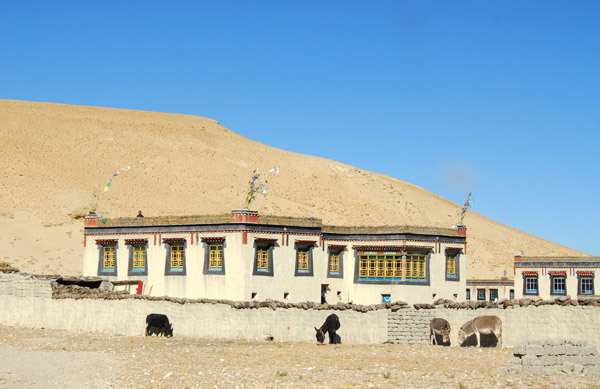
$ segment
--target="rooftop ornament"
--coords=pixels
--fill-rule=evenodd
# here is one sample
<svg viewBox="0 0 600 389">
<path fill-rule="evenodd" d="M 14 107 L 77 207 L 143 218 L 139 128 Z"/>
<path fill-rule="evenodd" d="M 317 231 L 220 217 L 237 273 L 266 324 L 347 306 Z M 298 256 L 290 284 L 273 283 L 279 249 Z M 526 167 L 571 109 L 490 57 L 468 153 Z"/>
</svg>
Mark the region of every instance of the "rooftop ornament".
<svg viewBox="0 0 600 389">
<path fill-rule="evenodd" d="M 113 178 L 120 176 L 123 173 L 127 172 L 131 170 L 131 166 L 127 166 L 122 168 L 115 171 L 108 179 L 104 187 L 103 191 L 106 192 L 112 187 Z M 90 214 L 96 214 L 98 207 L 100 199 L 100 195 L 94 191 L 92 207 Z M 100 214 L 97 214 L 97 217 L 101 219 L 103 223 L 106 223 L 107 219 L 102 217 Z"/>
<path fill-rule="evenodd" d="M 279 174 L 279 167 L 275 166 L 266 173 L 264 183 L 259 183 L 260 175 L 258 168 L 254 170 L 253 175 L 249 183 L 248 191 L 245 203 L 244 209 L 249 209 L 250 206 L 254 201 L 259 193 L 266 197 L 268 189 L 268 179 L 271 173 L 276 173 L 277 177 Z"/>
<path fill-rule="evenodd" d="M 455 224 L 455 228 L 456 227 L 464 226 L 463 221 L 468 209 L 472 206 L 473 202 L 471 199 L 471 193 L 469 193 L 465 201 L 460 213 L 456 214 L 461 218 L 459 222 Z"/>
</svg>

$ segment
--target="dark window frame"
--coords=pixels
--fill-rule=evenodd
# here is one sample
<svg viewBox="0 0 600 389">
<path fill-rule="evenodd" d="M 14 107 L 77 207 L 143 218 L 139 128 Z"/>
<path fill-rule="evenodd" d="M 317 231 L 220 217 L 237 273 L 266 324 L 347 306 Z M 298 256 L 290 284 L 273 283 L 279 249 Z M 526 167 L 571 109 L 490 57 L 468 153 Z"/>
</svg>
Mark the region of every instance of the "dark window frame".
<svg viewBox="0 0 600 389">
<path fill-rule="evenodd" d="M 466 300 L 471 300 L 471 290 L 472 289 L 468 288 L 466 290 Z"/>
<path fill-rule="evenodd" d="M 550 295 L 555 296 L 566 296 L 567 294 L 567 279 L 566 274 L 556 275 L 552 275 L 551 273 L 550 278 Z M 555 282 L 557 282 L 561 279 L 564 284 L 564 290 L 557 292 L 555 288 Z"/>
<path fill-rule="evenodd" d="M 526 296 L 539 296 L 539 277 L 536 273 L 536 275 L 523 275 L 523 295 Z M 535 292 L 528 292 L 527 286 L 527 282 L 529 279 L 534 280 L 535 280 L 536 285 Z"/>
<path fill-rule="evenodd" d="M 294 276 L 299 277 L 311 277 L 314 275 L 313 262 L 313 250 L 315 246 L 315 243 L 300 243 L 296 242 L 294 247 L 295 249 L 295 271 Z M 308 256 L 308 270 L 299 270 L 298 266 L 299 264 L 299 254 L 302 249 L 306 249 Z"/>
<path fill-rule="evenodd" d="M 118 276 L 118 251 L 119 245 L 117 240 L 112 241 L 105 241 L 96 243 L 98 247 L 99 254 L 98 269 L 97 276 Z M 104 248 L 108 246 L 114 247 L 115 253 L 115 266 L 113 271 L 105 271 L 104 264 Z"/>
<path fill-rule="evenodd" d="M 460 251 L 446 250 L 445 255 L 445 280 L 448 281 L 453 281 L 457 282 L 460 281 L 460 259 L 461 253 Z M 449 276 L 448 271 L 448 260 L 452 255 L 450 254 L 454 254 L 455 258 L 455 276 Z"/>
<path fill-rule="evenodd" d="M 148 244 L 147 240 L 143 242 L 125 242 L 128 247 L 128 253 L 129 257 L 128 266 L 128 276 L 148 276 Z M 134 252 L 133 254 L 134 247 L 144 247 L 145 259 L 145 267 L 143 271 L 138 270 L 134 270 L 133 264 L 133 260 Z"/>
<path fill-rule="evenodd" d="M 274 241 L 261 241 L 255 240 L 254 243 L 253 271 L 252 275 L 259 276 L 267 276 L 274 277 L 273 262 L 273 253 L 276 242 Z M 267 248 L 268 252 L 268 267 L 266 271 L 260 270 L 257 269 L 258 251 L 259 247 L 263 248 Z"/>
<path fill-rule="evenodd" d="M 595 274 L 590 274 L 592 275 L 586 274 L 578 274 L 577 276 L 578 290 L 578 295 L 585 296 L 591 296 L 595 295 Z M 591 293 L 583 293 L 582 282 L 584 279 L 589 280 L 591 280 Z"/>
<path fill-rule="evenodd" d="M 166 245 L 166 251 L 165 268 L 164 275 L 183 276 L 187 275 L 187 240 L 185 239 L 180 239 L 174 240 L 169 239 L 162 242 Z M 171 270 L 171 247 L 176 244 L 182 244 L 183 248 L 183 271 L 177 271 Z"/>
<path fill-rule="evenodd" d="M 477 288 L 477 301 L 486 301 L 486 295 L 487 297 L 486 289 L 484 288 Z M 483 290 L 483 298 L 480 298 L 480 292 L 482 292 Z"/>
<path fill-rule="evenodd" d="M 344 278 L 343 263 L 343 258 L 345 250 L 344 248 L 338 247 L 333 248 L 328 246 L 327 259 L 327 278 Z M 331 254 L 338 254 L 339 256 L 338 261 L 339 259 L 339 270 L 336 274 L 331 272 Z"/>
<path fill-rule="evenodd" d="M 226 275 L 225 267 L 226 265 L 225 251 L 226 245 L 226 239 L 205 239 L 207 240 L 202 240 L 204 252 L 204 257 L 203 274 L 222 275 Z M 210 268 L 210 245 L 215 242 L 221 242 L 222 246 L 222 265 L 221 269 Z"/>
<path fill-rule="evenodd" d="M 489 301 L 492 302 L 496 299 L 498 299 L 499 294 L 499 290 L 497 289 L 489 289 Z M 496 297 L 493 297 L 493 292 L 495 292 Z"/>
</svg>

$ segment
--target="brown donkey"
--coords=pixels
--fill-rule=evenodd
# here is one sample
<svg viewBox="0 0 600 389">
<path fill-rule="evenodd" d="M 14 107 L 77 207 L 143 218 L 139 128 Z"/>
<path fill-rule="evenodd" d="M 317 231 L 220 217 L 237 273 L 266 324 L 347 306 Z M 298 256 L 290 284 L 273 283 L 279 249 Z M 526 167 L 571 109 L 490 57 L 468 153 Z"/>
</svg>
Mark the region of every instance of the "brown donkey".
<svg viewBox="0 0 600 389">
<path fill-rule="evenodd" d="M 467 338 L 474 333 L 476 335 L 477 345 L 481 347 L 480 334 L 488 335 L 491 334 L 495 335 L 497 339 L 497 347 L 501 348 L 502 340 L 502 321 L 496 316 L 480 316 L 464 324 L 459 331 L 458 336 L 458 344 L 462 345 Z"/>
<path fill-rule="evenodd" d="M 449 344 L 450 340 L 449 339 L 449 334 L 451 330 L 450 324 L 447 320 L 440 318 L 435 318 L 430 321 L 430 340 L 432 344 L 439 345 L 436 335 L 442 336 L 443 343 Z"/>
</svg>

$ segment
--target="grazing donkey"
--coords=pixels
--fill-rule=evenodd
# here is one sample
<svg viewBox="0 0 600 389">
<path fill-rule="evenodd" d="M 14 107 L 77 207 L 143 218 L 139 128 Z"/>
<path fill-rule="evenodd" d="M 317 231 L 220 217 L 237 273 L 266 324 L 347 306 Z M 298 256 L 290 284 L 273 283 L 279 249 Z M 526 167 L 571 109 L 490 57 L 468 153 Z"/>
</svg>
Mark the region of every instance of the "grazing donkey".
<svg viewBox="0 0 600 389">
<path fill-rule="evenodd" d="M 341 344 L 341 338 L 336 332 L 340 327 L 339 317 L 335 314 L 330 314 L 326 319 L 323 325 L 318 330 L 315 326 L 317 340 L 321 345 L 324 341 L 326 332 L 329 336 L 329 344 Z"/>
<path fill-rule="evenodd" d="M 447 320 L 440 318 L 435 318 L 430 321 L 430 339 L 432 344 L 439 345 L 436 335 L 441 335 L 443 343 L 448 344 L 450 342 L 449 338 L 449 334 L 451 330 L 450 324 Z"/>
<path fill-rule="evenodd" d="M 491 334 L 495 335 L 497 339 L 497 347 L 501 348 L 502 338 L 502 321 L 496 316 L 480 316 L 464 324 L 459 331 L 458 336 L 458 342 L 461 346 L 465 340 L 474 333 L 476 336 L 478 346 L 481 347 L 480 334 L 488 335 Z"/>
</svg>

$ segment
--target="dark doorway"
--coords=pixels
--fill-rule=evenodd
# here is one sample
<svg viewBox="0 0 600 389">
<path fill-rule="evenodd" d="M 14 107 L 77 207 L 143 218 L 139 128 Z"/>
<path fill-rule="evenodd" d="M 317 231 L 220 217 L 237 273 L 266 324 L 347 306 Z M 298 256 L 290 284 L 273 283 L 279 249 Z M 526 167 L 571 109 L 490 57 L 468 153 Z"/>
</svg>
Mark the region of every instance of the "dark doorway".
<svg viewBox="0 0 600 389">
<path fill-rule="evenodd" d="M 328 290 L 328 284 L 322 284 L 321 287 L 321 304 L 325 304 L 327 303 L 326 299 L 326 295 Z"/>
</svg>

